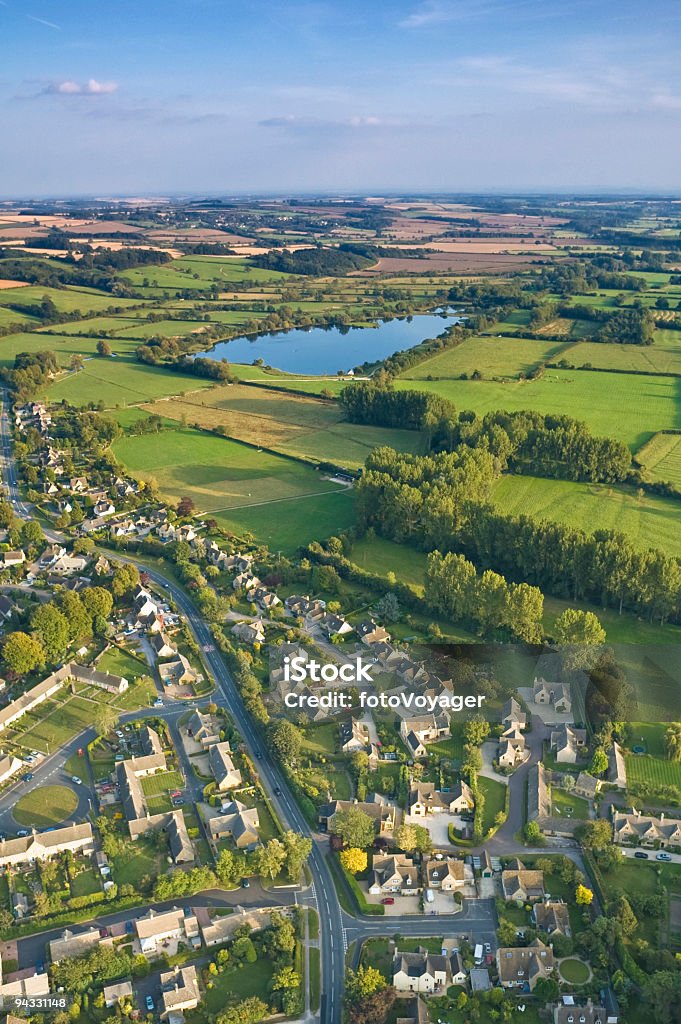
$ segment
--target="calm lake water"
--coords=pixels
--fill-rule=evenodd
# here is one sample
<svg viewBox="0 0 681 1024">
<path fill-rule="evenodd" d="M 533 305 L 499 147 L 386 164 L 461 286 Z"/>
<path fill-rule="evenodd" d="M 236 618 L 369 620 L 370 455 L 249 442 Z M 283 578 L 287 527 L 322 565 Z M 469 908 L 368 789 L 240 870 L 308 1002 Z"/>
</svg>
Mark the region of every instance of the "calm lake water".
<svg viewBox="0 0 681 1024">
<path fill-rule="evenodd" d="M 436 337 L 450 325 L 461 320 L 456 314 L 416 314 L 410 319 L 385 321 L 372 328 L 324 328 L 296 329 L 250 337 L 244 336 L 220 343 L 199 355 L 216 360 L 225 359 L 233 363 L 250 364 L 257 359 L 262 359 L 264 363 L 288 372 L 316 375 L 335 374 L 338 370 L 346 371 L 367 361 L 377 361 L 385 358 L 397 351 L 414 347 L 426 338 Z"/>
</svg>

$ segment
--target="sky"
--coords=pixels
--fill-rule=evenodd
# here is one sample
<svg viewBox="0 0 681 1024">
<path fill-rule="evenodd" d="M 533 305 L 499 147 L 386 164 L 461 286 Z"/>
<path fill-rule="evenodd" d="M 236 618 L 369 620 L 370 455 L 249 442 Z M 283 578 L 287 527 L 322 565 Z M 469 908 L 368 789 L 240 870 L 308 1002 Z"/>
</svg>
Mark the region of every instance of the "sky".
<svg viewBox="0 0 681 1024">
<path fill-rule="evenodd" d="M 329 192 L 382 195 L 396 192 L 575 191 L 639 190 L 671 193 L 681 189 L 681 5 L 672 0 L 411 0 L 67 0 L 0 0 L 0 116 L 3 123 L 0 197 Z"/>
</svg>

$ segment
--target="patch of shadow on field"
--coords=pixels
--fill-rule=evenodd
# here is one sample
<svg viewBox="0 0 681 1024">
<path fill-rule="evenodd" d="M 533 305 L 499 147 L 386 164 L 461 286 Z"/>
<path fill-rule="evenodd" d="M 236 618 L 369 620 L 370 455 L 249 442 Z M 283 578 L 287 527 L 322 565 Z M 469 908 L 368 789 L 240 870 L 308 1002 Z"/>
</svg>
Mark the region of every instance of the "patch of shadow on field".
<svg viewBox="0 0 681 1024">
<path fill-rule="evenodd" d="M 669 928 L 671 933 L 677 935 L 681 934 L 681 896 L 671 896 L 669 902 Z"/>
</svg>

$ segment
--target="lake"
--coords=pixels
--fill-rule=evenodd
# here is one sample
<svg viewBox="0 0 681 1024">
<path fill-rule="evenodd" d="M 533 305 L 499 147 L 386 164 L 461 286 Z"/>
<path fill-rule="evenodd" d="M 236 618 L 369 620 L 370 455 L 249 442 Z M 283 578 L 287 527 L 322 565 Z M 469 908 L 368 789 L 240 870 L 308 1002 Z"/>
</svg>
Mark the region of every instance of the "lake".
<svg viewBox="0 0 681 1024">
<path fill-rule="evenodd" d="M 249 337 L 244 336 L 216 344 L 213 348 L 199 355 L 216 360 L 225 359 L 232 363 L 251 364 L 257 359 L 262 359 L 264 363 L 287 372 L 320 375 L 336 374 L 338 370 L 346 371 L 367 361 L 373 362 L 384 359 L 397 351 L 414 347 L 427 338 L 435 337 L 462 318 L 452 314 L 416 314 L 412 318 L 379 321 L 376 327 L 341 327 L 298 329 Z"/>
</svg>

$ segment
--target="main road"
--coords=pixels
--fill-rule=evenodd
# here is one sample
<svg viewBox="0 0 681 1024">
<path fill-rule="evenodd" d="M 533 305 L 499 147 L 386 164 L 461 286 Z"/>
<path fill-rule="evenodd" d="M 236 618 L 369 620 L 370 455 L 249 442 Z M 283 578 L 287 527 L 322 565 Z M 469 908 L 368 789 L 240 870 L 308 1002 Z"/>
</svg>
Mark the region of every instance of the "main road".
<svg viewBox="0 0 681 1024">
<path fill-rule="evenodd" d="M 320 921 L 321 963 L 321 1024 L 340 1024 L 342 1013 L 342 999 L 345 964 L 344 932 L 341 910 L 325 853 L 325 842 L 314 836 L 289 790 L 285 776 L 270 755 L 245 708 L 233 679 L 215 648 L 209 628 L 185 592 L 172 580 L 145 565 L 139 565 L 157 585 L 167 590 L 187 620 L 197 641 L 204 650 L 204 659 L 216 685 L 214 700 L 225 708 L 231 716 L 249 752 L 256 760 L 261 781 L 285 826 L 314 840 L 308 865 L 312 878 L 312 895 L 316 898 Z M 8 416 L 9 396 L 5 388 L 0 417 L 0 458 L 3 482 L 17 515 L 24 519 L 34 518 L 33 510 L 23 501 L 19 490 Z M 45 533 L 51 539 L 60 539 L 60 534 L 50 530 Z M 121 560 L 136 561 L 128 557 L 117 556 Z"/>
</svg>

